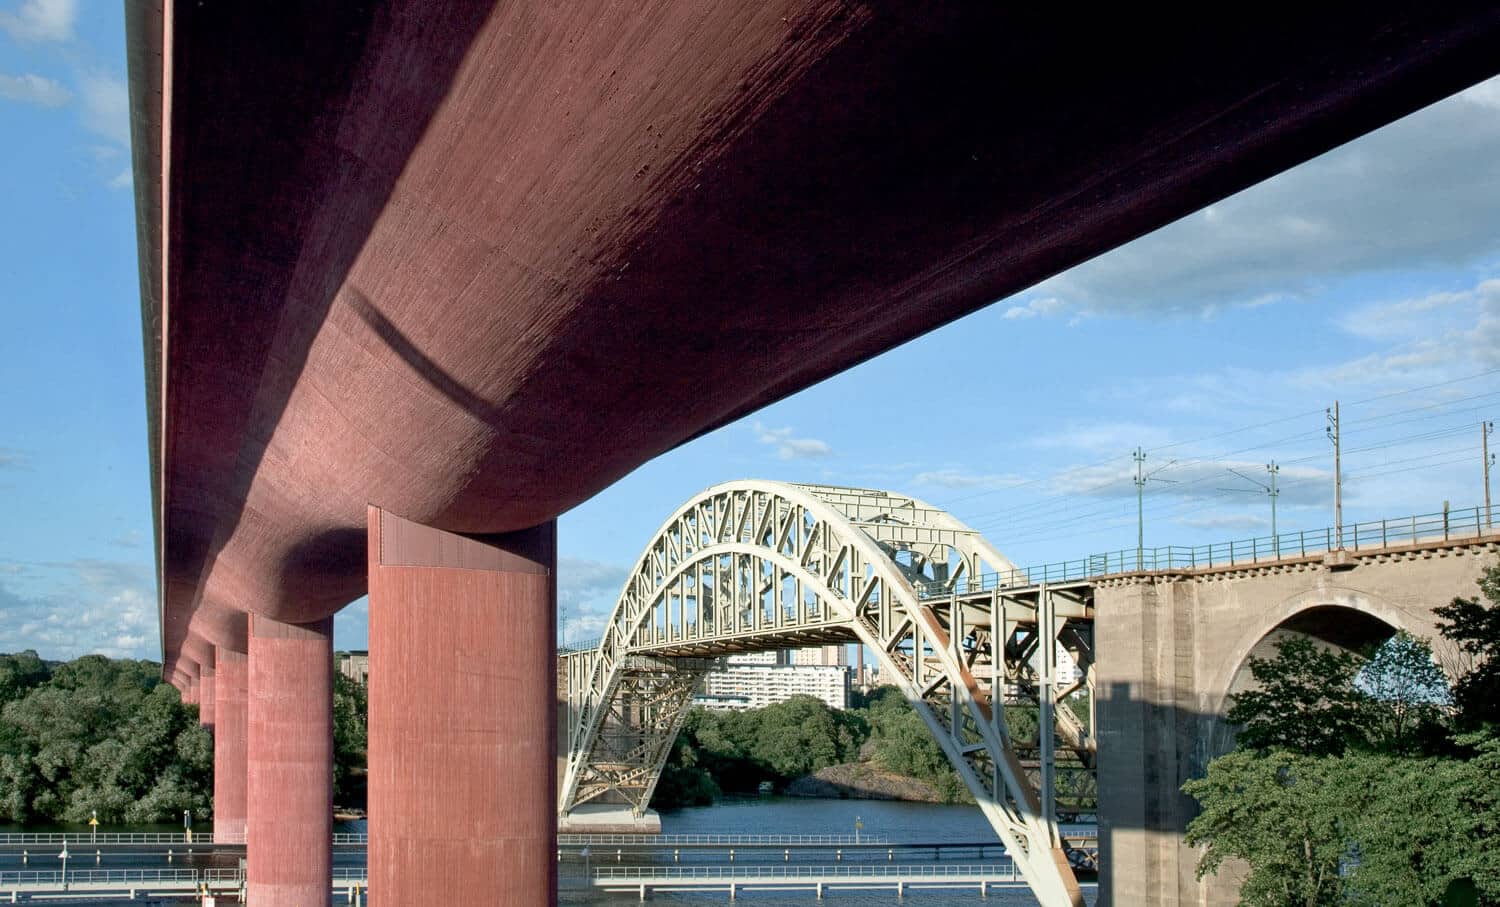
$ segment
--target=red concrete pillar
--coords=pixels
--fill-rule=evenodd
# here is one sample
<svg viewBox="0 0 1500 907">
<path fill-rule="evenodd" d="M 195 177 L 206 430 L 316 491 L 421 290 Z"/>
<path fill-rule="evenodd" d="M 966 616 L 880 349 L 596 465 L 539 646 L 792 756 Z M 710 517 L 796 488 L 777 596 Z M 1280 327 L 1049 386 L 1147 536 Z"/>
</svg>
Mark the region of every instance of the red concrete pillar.
<svg viewBox="0 0 1500 907">
<path fill-rule="evenodd" d="M 246 830 L 247 683 L 248 677 L 248 656 L 219 646 L 216 650 L 215 684 L 214 773 L 214 831 L 216 836 L 235 841 L 242 838 Z"/>
<path fill-rule="evenodd" d="M 215 681 L 216 675 L 215 666 L 211 663 L 201 666 L 198 683 L 199 701 L 199 724 L 210 728 L 214 727 L 215 711 Z"/>
<path fill-rule="evenodd" d="M 383 905 L 464 904 L 476 900 L 499 907 L 539 907 L 556 903 L 555 648 L 555 522 L 503 536 L 466 537 L 421 526 L 372 507 L 369 511 L 370 703 L 369 764 L 370 887 Z"/>
<path fill-rule="evenodd" d="M 256 907 L 311 907 L 331 904 L 332 854 L 332 618 L 309 624 L 288 624 L 251 614 L 249 632 L 249 732 L 247 806 L 247 870 L 248 902 Z"/>
</svg>

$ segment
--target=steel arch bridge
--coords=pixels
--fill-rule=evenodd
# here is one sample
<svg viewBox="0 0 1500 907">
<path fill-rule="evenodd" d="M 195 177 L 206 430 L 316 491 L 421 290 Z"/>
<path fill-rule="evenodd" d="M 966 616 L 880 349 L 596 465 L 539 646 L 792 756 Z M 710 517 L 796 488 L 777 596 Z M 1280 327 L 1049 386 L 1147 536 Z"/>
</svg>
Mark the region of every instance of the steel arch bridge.
<svg viewBox="0 0 1500 907">
<path fill-rule="evenodd" d="M 645 811 L 697 685 L 716 657 L 732 653 L 839 642 L 860 642 L 877 656 L 882 679 L 897 684 L 928 726 L 1043 905 L 1083 905 L 1056 821 L 1056 743 L 1084 769 L 1092 768 L 1093 742 L 1089 728 L 1068 709 L 1055 707 L 1062 697 L 1092 683 L 1092 607 L 1086 591 L 1032 584 L 975 530 L 918 499 L 879 490 L 738 480 L 709 488 L 680 507 L 658 530 L 628 578 L 597 648 L 563 655 L 569 724 L 568 764 L 558 798 L 561 816 L 589 801 L 627 803 L 638 816 Z M 1029 701 L 1038 707 L 1038 727 L 1055 729 L 1025 739 L 1008 728 L 1003 704 Z M 1073 655 L 1083 677 L 1064 690 L 1054 681 L 1057 644 Z M 1003 589 L 962 593 L 987 572 L 1018 578 Z"/>
</svg>

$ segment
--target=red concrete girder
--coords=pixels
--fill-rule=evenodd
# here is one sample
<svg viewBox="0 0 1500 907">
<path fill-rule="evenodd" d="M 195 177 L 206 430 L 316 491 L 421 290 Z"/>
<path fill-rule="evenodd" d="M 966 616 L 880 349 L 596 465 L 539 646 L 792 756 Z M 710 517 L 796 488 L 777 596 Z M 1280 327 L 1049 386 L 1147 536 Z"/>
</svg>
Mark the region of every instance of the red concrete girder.
<svg viewBox="0 0 1500 907">
<path fill-rule="evenodd" d="M 249 902 L 262 907 L 308 907 L 331 904 L 332 864 L 332 618 L 305 625 L 279 623 L 259 615 L 250 616 L 247 779 L 247 890 Z"/>
<path fill-rule="evenodd" d="M 449 531 L 500 532 L 543 522 L 667 448 L 1500 70 L 1500 11 L 1488 4 L 1377 4 L 1298 11 L 1253 10 L 1222 29 L 1170 11 L 947 5 L 935 8 L 809 0 L 753 4 L 672 0 L 631 4 L 466 4 L 434 16 L 429 3 L 393 1 L 287 12 L 249 4 L 180 5 L 171 24 L 169 93 L 164 273 L 143 278 L 167 332 L 161 443 L 165 649 L 173 654 L 195 602 L 246 602 L 283 621 L 322 618 L 365 590 L 362 551 L 366 502 Z"/>
<path fill-rule="evenodd" d="M 480 899 L 500 907 L 534 907 L 555 903 L 556 759 L 554 732 L 556 523 L 504 535 L 468 538 L 421 526 L 371 507 L 369 530 L 370 595 L 369 840 L 370 886 L 384 904 L 448 904 Z"/>
<path fill-rule="evenodd" d="M 214 753 L 214 831 L 216 835 L 237 836 L 244 835 L 246 830 L 246 802 L 248 717 L 247 713 L 248 657 L 246 653 L 220 647 L 216 653 Z"/>
</svg>

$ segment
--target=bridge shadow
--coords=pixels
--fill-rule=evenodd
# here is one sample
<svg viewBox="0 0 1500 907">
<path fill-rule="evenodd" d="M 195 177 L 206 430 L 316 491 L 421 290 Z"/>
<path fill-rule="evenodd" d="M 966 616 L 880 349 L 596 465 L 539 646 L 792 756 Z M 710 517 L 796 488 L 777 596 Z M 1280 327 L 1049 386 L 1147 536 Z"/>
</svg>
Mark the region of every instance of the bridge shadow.
<svg viewBox="0 0 1500 907">
<path fill-rule="evenodd" d="M 1196 800 L 1181 791 L 1182 783 L 1205 776 L 1209 761 L 1234 749 L 1235 732 L 1222 715 L 1140 697 L 1137 684 L 1118 682 L 1100 688 L 1098 694 L 1099 882 L 1097 907 L 1135 907 L 1146 904 L 1237 905 L 1240 877 L 1232 866 L 1199 882 L 1195 875 L 1200 852 L 1181 843 L 1188 823 L 1201 812 Z"/>
</svg>

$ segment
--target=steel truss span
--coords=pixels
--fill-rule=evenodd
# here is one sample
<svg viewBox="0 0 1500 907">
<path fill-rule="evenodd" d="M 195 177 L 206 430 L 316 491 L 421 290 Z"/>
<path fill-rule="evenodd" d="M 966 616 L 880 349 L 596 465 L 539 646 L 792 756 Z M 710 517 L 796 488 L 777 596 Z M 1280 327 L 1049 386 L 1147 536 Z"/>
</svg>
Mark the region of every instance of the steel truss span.
<svg viewBox="0 0 1500 907">
<path fill-rule="evenodd" d="M 738 480 L 709 488 L 678 509 L 654 536 L 628 578 L 597 648 L 563 655 L 567 689 L 568 762 L 558 801 L 561 816 L 589 802 L 626 804 L 638 815 L 645 811 L 698 681 L 717 657 L 733 653 L 839 642 L 860 642 L 878 658 L 882 680 L 898 685 L 946 753 L 1040 901 L 1047 907 L 1084 904 L 1057 827 L 1057 773 L 1066 761 L 1080 772 L 1092 770 L 1094 746 L 1090 726 L 1058 701 L 1080 688 L 1092 688 L 1092 603 L 1085 590 L 1018 583 L 997 591 L 935 595 L 933 589 L 961 590 L 967 578 L 1016 568 L 982 537 L 947 513 L 911 497 L 875 490 Z M 1055 730 L 1023 737 L 1008 726 L 1003 703 L 1033 703 L 1040 727 Z M 1055 681 L 1057 644 L 1073 655 L 1083 677 L 1065 689 Z"/>
</svg>

